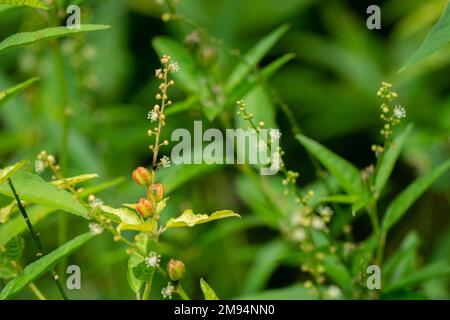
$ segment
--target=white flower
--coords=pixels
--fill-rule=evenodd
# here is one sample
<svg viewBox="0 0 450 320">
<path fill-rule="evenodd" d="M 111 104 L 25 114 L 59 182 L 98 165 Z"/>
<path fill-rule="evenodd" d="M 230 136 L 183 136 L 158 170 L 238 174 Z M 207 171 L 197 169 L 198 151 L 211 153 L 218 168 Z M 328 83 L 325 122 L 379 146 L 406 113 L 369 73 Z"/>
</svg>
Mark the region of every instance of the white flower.
<svg viewBox="0 0 450 320">
<path fill-rule="evenodd" d="M 103 205 L 103 201 L 101 199 L 97 198 L 95 198 L 90 204 L 93 209 L 97 209 L 101 207 Z"/>
<path fill-rule="evenodd" d="M 320 230 L 325 228 L 325 224 L 323 220 L 319 217 L 315 216 L 312 219 L 311 224 L 313 228 Z"/>
<path fill-rule="evenodd" d="M 295 241 L 300 242 L 304 241 L 306 238 L 306 233 L 304 229 L 302 228 L 298 228 L 294 230 L 293 230 L 291 234 L 291 239 Z"/>
<path fill-rule="evenodd" d="M 152 122 L 153 122 L 157 121 L 159 117 L 158 112 L 154 111 L 156 110 L 152 110 L 150 111 L 149 111 L 148 115 L 148 119 Z"/>
<path fill-rule="evenodd" d="M 168 285 L 161 290 L 162 297 L 166 299 L 167 298 L 172 299 L 172 294 L 174 293 L 175 289 L 175 287 L 169 281 Z"/>
<path fill-rule="evenodd" d="M 89 229 L 90 233 L 96 235 L 101 234 L 104 230 L 104 229 L 100 224 L 92 222 L 92 223 L 89 224 Z"/>
<path fill-rule="evenodd" d="M 160 68 L 156 70 L 155 69 L 155 74 L 156 78 L 161 78 L 162 76 L 162 74 L 163 72 L 161 68 Z"/>
<path fill-rule="evenodd" d="M 271 140 L 276 140 L 280 139 L 281 135 L 280 131 L 277 129 L 270 129 L 269 134 L 271 138 Z"/>
<path fill-rule="evenodd" d="M 400 119 L 405 118 L 406 116 L 406 110 L 400 105 L 396 105 L 393 111 L 395 118 Z"/>
<path fill-rule="evenodd" d="M 271 170 L 274 171 L 278 171 L 281 167 L 283 163 L 279 152 L 275 152 L 272 156 L 271 159 Z"/>
<path fill-rule="evenodd" d="M 176 72 L 180 71 L 179 70 L 179 67 L 177 62 L 173 62 L 169 64 L 169 71 L 173 73 Z"/>
<path fill-rule="evenodd" d="M 35 172 L 39 174 L 43 172 L 46 167 L 46 163 L 41 160 L 36 160 L 35 163 Z"/>
<path fill-rule="evenodd" d="M 166 156 L 164 156 L 164 157 L 160 159 L 160 165 L 164 168 L 170 167 L 170 158 Z"/>
<path fill-rule="evenodd" d="M 267 151 L 267 143 L 262 139 L 260 139 L 258 143 L 258 146 L 257 147 L 260 152 L 264 152 Z"/>
<path fill-rule="evenodd" d="M 328 217 L 332 216 L 334 212 L 333 211 L 330 207 L 320 205 L 316 210 L 319 215 L 323 217 Z"/>
<path fill-rule="evenodd" d="M 341 290 L 336 286 L 332 285 L 326 290 L 325 294 L 325 298 L 328 299 L 336 299 L 341 296 Z"/>
<path fill-rule="evenodd" d="M 160 255 L 155 252 L 150 252 L 149 256 L 147 256 L 144 260 L 146 265 L 149 267 L 155 268 L 159 266 L 161 259 L 161 255 Z"/>
</svg>

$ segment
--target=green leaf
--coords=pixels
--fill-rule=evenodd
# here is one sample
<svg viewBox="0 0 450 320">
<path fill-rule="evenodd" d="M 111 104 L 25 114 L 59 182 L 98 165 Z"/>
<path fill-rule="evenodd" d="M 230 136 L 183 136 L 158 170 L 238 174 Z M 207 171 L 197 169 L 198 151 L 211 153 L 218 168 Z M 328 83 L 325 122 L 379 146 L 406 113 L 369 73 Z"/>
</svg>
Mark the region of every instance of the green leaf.
<svg viewBox="0 0 450 320">
<path fill-rule="evenodd" d="M 177 81 L 177 86 L 183 87 L 192 93 L 198 93 L 199 87 L 199 78 L 200 76 L 199 69 L 191 55 L 179 42 L 168 37 L 163 36 L 157 37 L 152 40 L 152 45 L 160 57 L 164 55 L 169 55 L 173 61 L 178 63 L 180 70 L 172 75 Z"/>
<path fill-rule="evenodd" d="M 41 9 L 49 10 L 51 7 L 47 5 L 41 0 L 0 0 L 0 4 L 3 5 L 3 4 L 7 5 L 22 6 L 26 6 Z"/>
<path fill-rule="evenodd" d="M 6 223 L 13 212 L 15 212 L 16 209 L 17 211 L 16 201 L 14 200 L 8 205 L 0 209 L 0 224 Z"/>
<path fill-rule="evenodd" d="M 80 29 L 70 29 L 67 27 L 59 26 L 61 27 L 51 27 L 31 32 L 27 32 L 17 33 L 7 38 L 0 43 L 0 53 L 13 49 L 24 46 L 29 44 L 46 40 L 54 39 L 59 38 L 70 35 L 93 31 L 102 30 L 110 28 L 110 26 L 104 25 L 96 25 L 86 24 L 80 26 Z"/>
<path fill-rule="evenodd" d="M 450 160 L 445 162 L 431 171 L 425 175 L 419 178 L 411 184 L 401 193 L 393 200 L 387 209 L 384 217 L 382 223 L 382 229 L 386 232 L 404 215 L 409 208 L 422 194 L 433 182 L 443 174 L 450 168 Z"/>
<path fill-rule="evenodd" d="M 68 191 L 59 189 L 50 183 L 45 181 L 40 177 L 36 175 L 23 171 L 18 170 L 14 175 L 12 179 L 16 190 L 21 200 L 24 200 L 33 203 L 61 210 L 87 218 L 88 216 L 88 210 L 76 200 L 74 198 Z M 0 193 L 13 198 L 14 197 L 8 185 L 2 184 L 0 187 Z"/>
<path fill-rule="evenodd" d="M 100 177 L 96 174 L 82 174 L 84 175 L 80 175 L 73 177 L 71 177 L 53 181 L 50 182 L 57 187 L 64 188 L 68 186 L 73 186 L 79 183 L 80 183 L 94 179 Z"/>
<path fill-rule="evenodd" d="M 126 230 L 137 231 L 156 234 L 157 232 L 157 223 L 153 220 L 149 220 L 148 222 L 144 222 L 139 224 L 132 224 L 120 223 L 117 228 L 117 231 L 120 233 Z"/>
<path fill-rule="evenodd" d="M 359 170 L 346 160 L 340 157 L 317 142 L 303 135 L 296 135 L 297 140 L 314 156 L 334 175 L 344 189 L 348 194 L 366 196 L 367 192 L 362 183 Z"/>
<path fill-rule="evenodd" d="M 133 270 L 133 274 L 136 279 L 142 282 L 146 282 L 152 279 L 156 269 L 154 268 L 148 267 L 145 262 L 141 262 L 136 266 L 131 270 Z"/>
<path fill-rule="evenodd" d="M 188 227 L 192 227 L 196 225 L 205 223 L 216 220 L 221 219 L 232 217 L 241 217 L 238 214 L 230 210 L 225 210 L 217 211 L 213 213 L 209 216 L 206 214 L 193 214 L 192 210 L 188 209 L 183 212 L 183 214 L 176 218 L 170 218 L 166 224 L 165 228 Z"/>
<path fill-rule="evenodd" d="M 36 261 L 28 265 L 19 276 L 10 281 L 4 288 L 0 295 L 0 300 L 6 299 L 17 293 L 31 282 L 33 282 L 49 270 L 60 260 L 66 257 L 78 249 L 96 235 L 88 232 L 75 238 L 48 254 Z"/>
<path fill-rule="evenodd" d="M 25 221 L 21 215 L 13 218 L 6 223 L 0 226 L 0 246 L 3 246 L 15 236 L 22 233 L 26 230 L 28 230 Z M 40 221 L 44 219 L 49 214 L 56 211 L 56 210 L 52 208 L 37 206 L 35 206 L 27 210 L 28 215 L 30 220 L 33 225 L 35 225 Z"/>
<path fill-rule="evenodd" d="M 6 251 L 3 254 L 6 258 L 12 261 L 17 261 L 21 256 L 25 245 L 24 240 L 21 236 L 16 236 L 9 240 L 8 242 L 5 246 Z"/>
<path fill-rule="evenodd" d="M 391 284 L 384 289 L 382 293 L 386 293 L 421 283 L 434 278 L 449 276 L 450 274 L 450 267 L 447 263 L 441 262 L 436 262 L 410 274 Z"/>
<path fill-rule="evenodd" d="M 138 279 L 134 274 L 134 268 L 144 261 L 144 259 L 141 255 L 136 252 L 133 252 L 128 260 L 127 279 L 130 287 L 135 294 L 139 294 L 144 284 L 144 282 Z M 149 251 L 148 249 L 150 241 L 148 235 L 142 234 L 137 235 L 135 244 L 137 248 L 145 252 Z"/>
<path fill-rule="evenodd" d="M 2 264 L 2 262 L 0 259 L 0 279 L 8 280 L 13 278 L 17 276 L 17 273 L 13 266 L 8 264 Z M 7 262 L 6 260 L 5 262 Z"/>
<path fill-rule="evenodd" d="M 12 5 L 0 4 L 0 14 L 9 10 L 17 7 L 18 6 Z"/>
<path fill-rule="evenodd" d="M 94 186 L 86 187 L 83 192 L 80 193 L 80 197 L 85 197 L 91 194 L 96 194 L 109 188 L 114 187 L 120 184 L 125 181 L 125 177 L 119 177 L 112 180 L 104 182 Z"/>
<path fill-rule="evenodd" d="M 351 204 L 358 202 L 356 201 L 362 198 L 360 197 L 362 196 L 349 194 L 350 195 L 344 194 L 340 194 L 338 195 L 334 195 L 320 198 L 319 201 L 322 203 L 326 202 L 327 203 L 332 203 Z"/>
<path fill-rule="evenodd" d="M 403 67 L 398 71 L 400 72 L 404 71 L 404 70 L 423 59 L 429 56 L 446 45 L 450 40 L 450 6 L 448 3 L 442 15 L 437 23 L 428 34 L 418 50 L 416 50 Z"/>
<path fill-rule="evenodd" d="M 374 185 L 376 194 L 378 197 L 385 186 L 394 168 L 396 162 L 400 154 L 404 144 L 408 136 L 412 129 L 413 125 L 409 125 L 393 140 L 393 145 L 389 146 L 385 152 L 384 151 L 378 161 L 375 174 L 375 181 Z"/>
<path fill-rule="evenodd" d="M 131 225 L 137 225 L 142 223 L 143 221 L 140 215 L 139 216 L 136 212 L 126 208 L 121 208 L 117 209 L 109 206 L 103 205 L 99 208 L 104 212 L 114 216 L 118 218 L 112 220 L 123 223 Z"/>
<path fill-rule="evenodd" d="M 6 181 L 17 171 L 24 166 L 27 162 L 26 161 L 22 161 L 13 165 L 6 167 L 5 168 L 0 170 L 0 184 L 4 183 Z"/>
<path fill-rule="evenodd" d="M 206 281 L 202 278 L 200 280 L 200 286 L 204 296 L 205 300 L 219 300 L 219 299 L 214 291 Z"/>
<path fill-rule="evenodd" d="M 239 63 L 228 78 L 226 88 L 227 91 L 231 90 L 242 82 L 248 74 L 259 62 L 275 44 L 289 29 L 289 25 L 282 25 L 273 31 L 268 35 L 259 41 L 249 52 L 245 54 L 243 58 L 244 62 Z"/>
<path fill-rule="evenodd" d="M 16 94 L 26 89 L 32 85 L 34 83 L 40 79 L 38 77 L 34 77 L 15 86 L 0 92 L 0 106 L 4 105 L 5 102 Z"/>
<path fill-rule="evenodd" d="M 346 267 L 342 264 L 336 256 L 327 255 L 324 260 L 324 264 L 327 275 L 340 286 L 340 287 L 348 292 L 353 292 L 354 289 L 353 280 L 349 272 Z"/>
</svg>

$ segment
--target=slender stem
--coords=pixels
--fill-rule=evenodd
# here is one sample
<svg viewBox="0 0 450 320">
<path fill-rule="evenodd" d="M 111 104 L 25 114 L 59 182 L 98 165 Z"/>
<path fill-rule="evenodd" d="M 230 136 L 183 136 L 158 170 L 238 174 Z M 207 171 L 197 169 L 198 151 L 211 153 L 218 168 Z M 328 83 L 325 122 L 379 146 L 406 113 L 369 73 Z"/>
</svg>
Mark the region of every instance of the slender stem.
<svg viewBox="0 0 450 320">
<path fill-rule="evenodd" d="M 142 298 L 142 300 L 149 300 L 150 295 L 151 291 L 153 278 L 155 273 L 153 273 L 150 279 L 146 282 L 144 292 Z"/>
<path fill-rule="evenodd" d="M 180 283 L 179 282 L 176 286 L 176 292 L 180 297 L 183 300 L 190 300 L 189 296 L 186 293 L 182 287 Z"/>
<path fill-rule="evenodd" d="M 45 296 L 43 294 L 34 283 L 30 283 L 28 286 L 35 296 L 40 300 L 47 300 Z"/>
<path fill-rule="evenodd" d="M 44 256 L 46 253 L 44 249 L 40 240 L 39 235 L 35 230 L 23 205 L 14 187 L 12 180 L 9 177 L 8 183 L 17 203 L 19 209 L 26 223 L 31 235 L 34 242 L 38 250 L 37 256 L 40 257 Z M 65 292 L 61 280 L 53 267 L 51 270 L 52 277 L 60 293 L 64 300 L 69 300 Z"/>
</svg>

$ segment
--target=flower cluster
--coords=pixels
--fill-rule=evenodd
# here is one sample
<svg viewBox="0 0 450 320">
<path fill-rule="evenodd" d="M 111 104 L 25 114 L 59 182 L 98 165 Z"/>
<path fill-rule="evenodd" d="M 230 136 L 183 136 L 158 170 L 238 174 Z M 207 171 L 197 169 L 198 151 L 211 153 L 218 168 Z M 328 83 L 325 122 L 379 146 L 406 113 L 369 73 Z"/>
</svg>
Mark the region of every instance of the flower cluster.
<svg viewBox="0 0 450 320">
<path fill-rule="evenodd" d="M 387 142 L 389 141 L 392 135 L 394 127 L 400 123 L 402 119 L 406 117 L 406 110 L 400 105 L 392 105 L 392 102 L 399 96 L 392 88 L 392 84 L 386 82 L 382 82 L 381 86 L 376 95 L 381 98 L 383 102 L 380 106 L 381 111 L 380 118 L 384 123 L 383 127 L 380 131 L 380 133 Z M 371 150 L 378 154 L 383 152 L 386 147 L 378 145 L 373 145 Z"/>
</svg>

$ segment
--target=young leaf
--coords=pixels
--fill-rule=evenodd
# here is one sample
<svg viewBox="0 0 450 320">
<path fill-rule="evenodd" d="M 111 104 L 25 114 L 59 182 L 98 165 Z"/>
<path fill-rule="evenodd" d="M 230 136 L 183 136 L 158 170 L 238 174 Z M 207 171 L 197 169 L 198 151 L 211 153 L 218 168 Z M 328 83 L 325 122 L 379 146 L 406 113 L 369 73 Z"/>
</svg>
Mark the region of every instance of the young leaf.
<svg viewBox="0 0 450 320">
<path fill-rule="evenodd" d="M 16 216 L 3 225 L 0 225 L 0 246 L 3 246 L 15 236 L 20 234 L 26 230 L 28 230 L 25 222 L 22 216 Z M 32 224 L 34 225 L 45 218 L 49 214 L 56 211 L 55 209 L 46 207 L 34 206 L 27 210 L 28 215 Z"/>
<path fill-rule="evenodd" d="M 25 245 L 24 240 L 21 236 L 16 236 L 9 240 L 8 242 L 5 246 L 6 251 L 3 254 L 6 258 L 12 261 L 17 261 L 21 256 Z"/>
<path fill-rule="evenodd" d="M 141 262 L 136 266 L 132 269 L 134 277 L 140 281 L 144 282 L 148 281 L 152 278 L 154 274 L 156 269 L 154 268 L 148 267 L 145 262 Z"/>
<path fill-rule="evenodd" d="M 423 176 L 419 178 L 411 184 L 393 200 L 387 209 L 384 217 L 382 223 L 382 229 L 386 232 L 404 215 L 409 208 L 434 181 L 447 171 L 450 167 L 450 159 L 434 169 L 430 172 Z"/>
<path fill-rule="evenodd" d="M 139 224 L 132 224 L 120 223 L 117 228 L 117 231 L 120 233 L 125 230 L 138 231 L 148 233 L 157 233 L 157 225 L 155 221 L 153 220 L 149 220 L 151 221 L 141 223 Z"/>
<path fill-rule="evenodd" d="M 140 215 L 139 216 L 136 212 L 126 208 L 121 208 L 117 209 L 109 206 L 103 205 L 100 207 L 102 211 L 111 215 L 118 218 L 119 222 L 131 225 L 137 225 L 142 223 L 143 221 Z M 112 219 L 116 221 L 118 220 L 116 219 Z"/>
<path fill-rule="evenodd" d="M 5 168 L 0 170 L 0 184 L 4 183 L 9 178 L 17 171 L 26 164 L 26 161 L 22 161 L 13 165 L 6 167 Z"/>
<path fill-rule="evenodd" d="M 131 255 L 128 261 L 127 277 L 128 283 L 130 287 L 135 294 L 139 294 L 143 286 L 144 282 L 138 279 L 134 274 L 134 268 L 143 262 L 144 258 L 140 255 L 134 251 Z M 148 235 L 142 234 L 136 235 L 136 247 L 145 252 L 148 252 L 148 247 L 150 241 Z"/>
<path fill-rule="evenodd" d="M 52 181 L 50 182 L 54 185 L 58 187 L 64 188 L 64 187 L 76 185 L 76 184 L 91 180 L 92 179 L 100 177 L 96 174 L 84 174 L 78 176 Z"/>
<path fill-rule="evenodd" d="M 415 285 L 434 278 L 449 276 L 450 274 L 450 267 L 447 263 L 441 262 L 436 262 L 425 267 L 387 286 L 383 291 L 383 293 L 391 292 L 396 290 Z"/>
<path fill-rule="evenodd" d="M 413 126 L 409 124 L 402 132 L 399 136 L 394 139 L 393 145 L 389 146 L 385 152 L 381 156 L 378 161 L 375 174 L 375 182 L 374 184 L 375 190 L 378 196 L 385 186 L 392 172 L 396 162 L 400 154 L 407 137 L 411 131 Z"/>
<path fill-rule="evenodd" d="M 60 26 L 58 27 L 51 27 L 31 32 L 27 32 L 17 33 L 7 38 L 0 43 L 0 53 L 13 49 L 24 46 L 29 44 L 46 40 L 54 39 L 59 38 L 70 35 L 87 32 L 107 29 L 111 26 L 104 25 L 100 25 L 84 24 L 86 25 L 81 25 L 79 29 L 70 29 L 67 27 Z"/>
<path fill-rule="evenodd" d="M 413 54 L 406 63 L 399 71 L 400 72 L 406 69 L 412 65 L 429 56 L 433 53 L 445 46 L 450 40 L 450 6 L 448 3 L 442 15 L 437 23 L 428 34 L 418 50 L 413 53 Z"/>
<path fill-rule="evenodd" d="M 38 77 L 34 77 L 17 85 L 0 92 L 0 106 L 4 105 L 5 102 L 16 94 L 26 89 L 32 85 L 34 83 L 40 79 Z"/>
<path fill-rule="evenodd" d="M 73 197 L 69 192 L 59 189 L 50 183 L 45 181 L 41 177 L 24 171 L 17 171 L 12 179 L 16 190 L 21 199 L 22 200 L 61 210 L 87 218 L 88 214 L 88 210 L 73 198 Z M 0 193 L 10 197 L 14 197 L 8 185 L 2 184 L 0 187 Z"/>
<path fill-rule="evenodd" d="M 183 212 L 183 214 L 176 218 L 170 218 L 166 224 L 165 228 L 188 227 L 192 227 L 196 225 L 205 223 L 216 220 L 221 219 L 232 217 L 240 217 L 240 215 L 230 210 L 225 210 L 217 211 L 213 213 L 209 216 L 206 214 L 193 214 L 192 210 L 188 209 Z"/>
<path fill-rule="evenodd" d="M 242 82 L 247 75 L 259 62 L 275 44 L 288 30 L 290 26 L 282 25 L 273 31 L 268 35 L 259 41 L 242 59 L 246 62 L 239 63 L 233 71 L 228 79 L 226 87 L 227 91 L 231 90 L 235 87 Z"/>
<path fill-rule="evenodd" d="M 214 291 L 209 285 L 202 277 L 200 280 L 200 283 L 201 289 L 204 295 L 205 300 L 219 300 L 219 299 Z"/>
<path fill-rule="evenodd" d="M 51 7 L 47 5 L 41 0 L 0 0 L 0 4 L 12 5 L 17 6 L 26 6 L 41 9 L 49 10 Z"/>
<path fill-rule="evenodd" d="M 0 224 L 2 224 L 6 223 L 11 215 L 17 208 L 17 204 L 15 200 L 8 204 L 8 205 L 1 208 L 0 211 Z"/>
<path fill-rule="evenodd" d="M 340 157 L 317 142 L 303 135 L 296 135 L 297 140 L 313 155 L 334 175 L 344 189 L 348 194 L 366 196 L 367 192 L 362 183 L 359 170 L 346 160 Z"/>
<path fill-rule="evenodd" d="M 49 270 L 60 260 L 66 257 L 78 249 L 88 241 L 95 237 L 95 234 L 89 233 L 85 233 L 75 238 L 61 246 L 55 250 L 36 261 L 28 265 L 19 276 L 10 281 L 4 288 L 0 295 L 0 300 L 6 299 L 17 293 L 31 282 L 37 279 Z"/>
<path fill-rule="evenodd" d="M 192 93 L 198 93 L 199 87 L 199 69 L 196 65 L 195 61 L 187 50 L 178 42 L 168 37 L 157 37 L 153 39 L 152 44 L 159 56 L 166 54 L 171 56 L 172 60 L 178 63 L 180 70 L 173 75 L 177 82 L 177 84 L 185 88 Z"/>
</svg>

